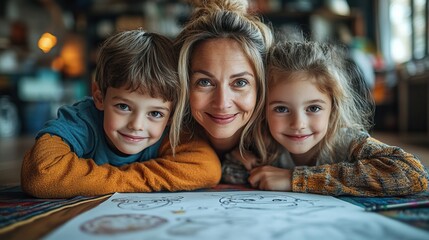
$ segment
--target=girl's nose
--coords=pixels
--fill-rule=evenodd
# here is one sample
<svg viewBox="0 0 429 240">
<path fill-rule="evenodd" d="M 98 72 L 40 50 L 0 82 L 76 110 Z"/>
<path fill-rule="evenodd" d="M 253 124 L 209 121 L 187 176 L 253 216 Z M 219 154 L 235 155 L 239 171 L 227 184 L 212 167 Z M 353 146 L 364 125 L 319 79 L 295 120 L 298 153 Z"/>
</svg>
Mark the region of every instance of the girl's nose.
<svg viewBox="0 0 429 240">
<path fill-rule="evenodd" d="M 290 125 L 291 128 L 295 130 L 297 130 L 305 128 L 306 124 L 306 120 L 305 116 L 302 115 L 304 114 L 296 113 L 294 114 L 292 114 Z"/>
</svg>

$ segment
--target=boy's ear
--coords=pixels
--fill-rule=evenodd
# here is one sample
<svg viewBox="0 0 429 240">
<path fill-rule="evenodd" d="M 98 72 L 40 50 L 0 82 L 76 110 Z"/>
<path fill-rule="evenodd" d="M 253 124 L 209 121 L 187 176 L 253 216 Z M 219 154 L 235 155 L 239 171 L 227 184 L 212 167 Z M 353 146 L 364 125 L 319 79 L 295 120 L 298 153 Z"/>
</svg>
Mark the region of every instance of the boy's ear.
<svg viewBox="0 0 429 240">
<path fill-rule="evenodd" d="M 95 82 L 92 82 L 92 86 L 91 90 L 95 105 L 98 110 L 102 111 L 104 110 L 103 97 L 101 91 L 98 86 Z"/>
</svg>

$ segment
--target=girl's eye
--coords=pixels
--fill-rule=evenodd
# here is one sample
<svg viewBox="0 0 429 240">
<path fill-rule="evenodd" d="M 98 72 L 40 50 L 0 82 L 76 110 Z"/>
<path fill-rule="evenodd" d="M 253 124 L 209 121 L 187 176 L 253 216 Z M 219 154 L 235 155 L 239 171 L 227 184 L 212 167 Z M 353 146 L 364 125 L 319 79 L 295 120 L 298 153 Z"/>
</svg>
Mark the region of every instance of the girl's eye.
<svg viewBox="0 0 429 240">
<path fill-rule="evenodd" d="M 197 85 L 200 86 L 206 87 L 207 86 L 212 86 L 211 82 L 209 81 L 211 80 L 205 79 L 201 79 L 197 81 Z"/>
<path fill-rule="evenodd" d="M 119 103 L 121 104 L 116 104 L 116 107 L 119 109 L 123 111 L 130 111 L 129 106 L 126 104 Z"/>
<path fill-rule="evenodd" d="M 248 85 L 248 81 L 244 79 L 241 79 L 237 81 L 233 84 L 237 87 L 243 87 L 247 85 Z"/>
<path fill-rule="evenodd" d="M 163 118 L 164 116 L 164 114 L 160 112 L 156 111 L 152 111 L 154 112 L 150 112 L 149 114 L 151 117 L 158 118 Z"/>
<path fill-rule="evenodd" d="M 319 106 L 309 106 L 307 110 L 307 111 L 312 112 L 317 112 L 321 110 L 321 107 Z"/>
<path fill-rule="evenodd" d="M 284 113 L 289 112 L 287 107 L 281 106 L 276 106 L 278 107 L 274 107 L 274 111 L 280 113 Z"/>
</svg>

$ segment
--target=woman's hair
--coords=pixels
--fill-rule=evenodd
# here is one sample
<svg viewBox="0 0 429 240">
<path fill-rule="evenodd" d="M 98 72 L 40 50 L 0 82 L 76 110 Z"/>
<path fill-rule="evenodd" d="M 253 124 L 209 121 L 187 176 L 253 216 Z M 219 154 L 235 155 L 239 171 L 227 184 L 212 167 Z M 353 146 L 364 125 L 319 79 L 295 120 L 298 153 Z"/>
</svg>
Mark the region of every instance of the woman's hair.
<svg viewBox="0 0 429 240">
<path fill-rule="evenodd" d="M 185 121 L 185 127 L 193 133 L 196 123 L 190 112 L 189 97 L 189 75 L 192 52 L 198 44 L 206 40 L 214 39 L 227 38 L 232 39 L 238 42 L 247 56 L 251 61 L 256 72 L 257 88 L 257 98 L 255 110 L 249 121 L 244 128 L 240 140 L 239 148 L 241 152 L 254 148 L 263 157 L 265 153 L 265 146 L 261 135 L 256 126 L 257 120 L 262 114 L 264 106 L 266 92 L 265 69 L 265 57 L 273 39 L 271 28 L 263 22 L 255 15 L 253 15 L 247 11 L 247 1 L 243 0 L 204 0 L 200 1 L 193 1 L 195 8 L 190 20 L 176 38 L 175 47 L 179 55 L 179 63 L 178 67 L 179 77 L 187 87 L 181 90 L 185 92 L 180 96 L 186 98 L 186 104 L 177 108 L 182 108 L 186 112 Z"/>
<path fill-rule="evenodd" d="M 108 87 L 118 88 L 125 87 L 131 91 L 139 91 L 140 93 L 172 102 L 172 114 L 170 134 L 170 139 L 173 152 L 179 141 L 179 137 L 180 129 L 175 126 L 180 125 L 183 113 L 174 110 L 176 105 L 182 105 L 183 98 L 179 95 L 182 93 L 178 90 L 182 87 L 179 80 L 177 72 L 177 58 L 174 54 L 173 42 L 168 38 L 159 34 L 146 32 L 142 29 L 119 32 L 105 40 L 99 49 L 95 77 L 95 81 L 104 97 Z"/>
<path fill-rule="evenodd" d="M 368 89 L 359 74 L 358 70 L 347 59 L 344 49 L 338 45 L 333 45 L 309 41 L 279 41 L 274 44 L 270 50 L 267 58 L 268 90 L 276 85 L 276 81 L 272 76 L 278 73 L 282 73 L 289 77 L 276 80 L 279 81 L 289 81 L 298 73 L 307 75 L 322 93 L 326 94 L 332 99 L 332 108 L 328 125 L 329 130 L 319 146 L 321 152 L 321 156 L 333 156 L 333 147 L 340 143 L 339 133 L 342 128 L 347 128 L 359 131 L 368 131 L 372 124 L 373 109 L 374 105 Z"/>
</svg>

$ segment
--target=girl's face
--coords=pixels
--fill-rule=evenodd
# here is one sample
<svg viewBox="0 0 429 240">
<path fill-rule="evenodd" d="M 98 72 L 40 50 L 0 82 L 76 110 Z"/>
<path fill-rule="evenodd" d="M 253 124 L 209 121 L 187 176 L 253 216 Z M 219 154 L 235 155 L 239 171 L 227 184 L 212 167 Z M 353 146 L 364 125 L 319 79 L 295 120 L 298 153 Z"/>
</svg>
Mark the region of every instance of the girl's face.
<svg viewBox="0 0 429 240">
<path fill-rule="evenodd" d="M 251 63 L 237 42 L 233 40 L 224 38 L 226 39 L 216 39 L 205 41 L 197 45 L 194 50 L 191 57 L 190 88 L 190 104 L 193 117 L 205 130 L 212 143 L 216 142 L 237 144 L 243 128 L 251 117 L 256 104 L 257 90 L 256 75 Z"/>
<path fill-rule="evenodd" d="M 136 154 L 142 151 L 148 147 L 154 144 L 160 139 L 169 120 L 172 106 L 172 103 L 159 98 L 154 98 L 148 95 L 140 93 L 136 91 L 129 91 L 123 88 L 115 88 L 109 87 L 103 99 L 101 93 L 97 92 L 94 98 L 96 105 L 98 109 L 104 111 L 104 123 L 103 127 L 110 145 L 115 149 L 124 154 Z"/>
<path fill-rule="evenodd" d="M 273 79 L 276 83 L 274 86 L 270 86 L 267 98 L 267 118 L 271 135 L 294 156 L 306 156 L 314 150 L 317 145 L 324 137 L 328 130 L 328 124 L 331 112 L 332 104 L 331 98 L 326 94 L 321 92 L 314 83 L 315 79 L 301 73 L 296 73 L 291 76 L 284 73 L 277 72 L 272 75 Z"/>
</svg>

